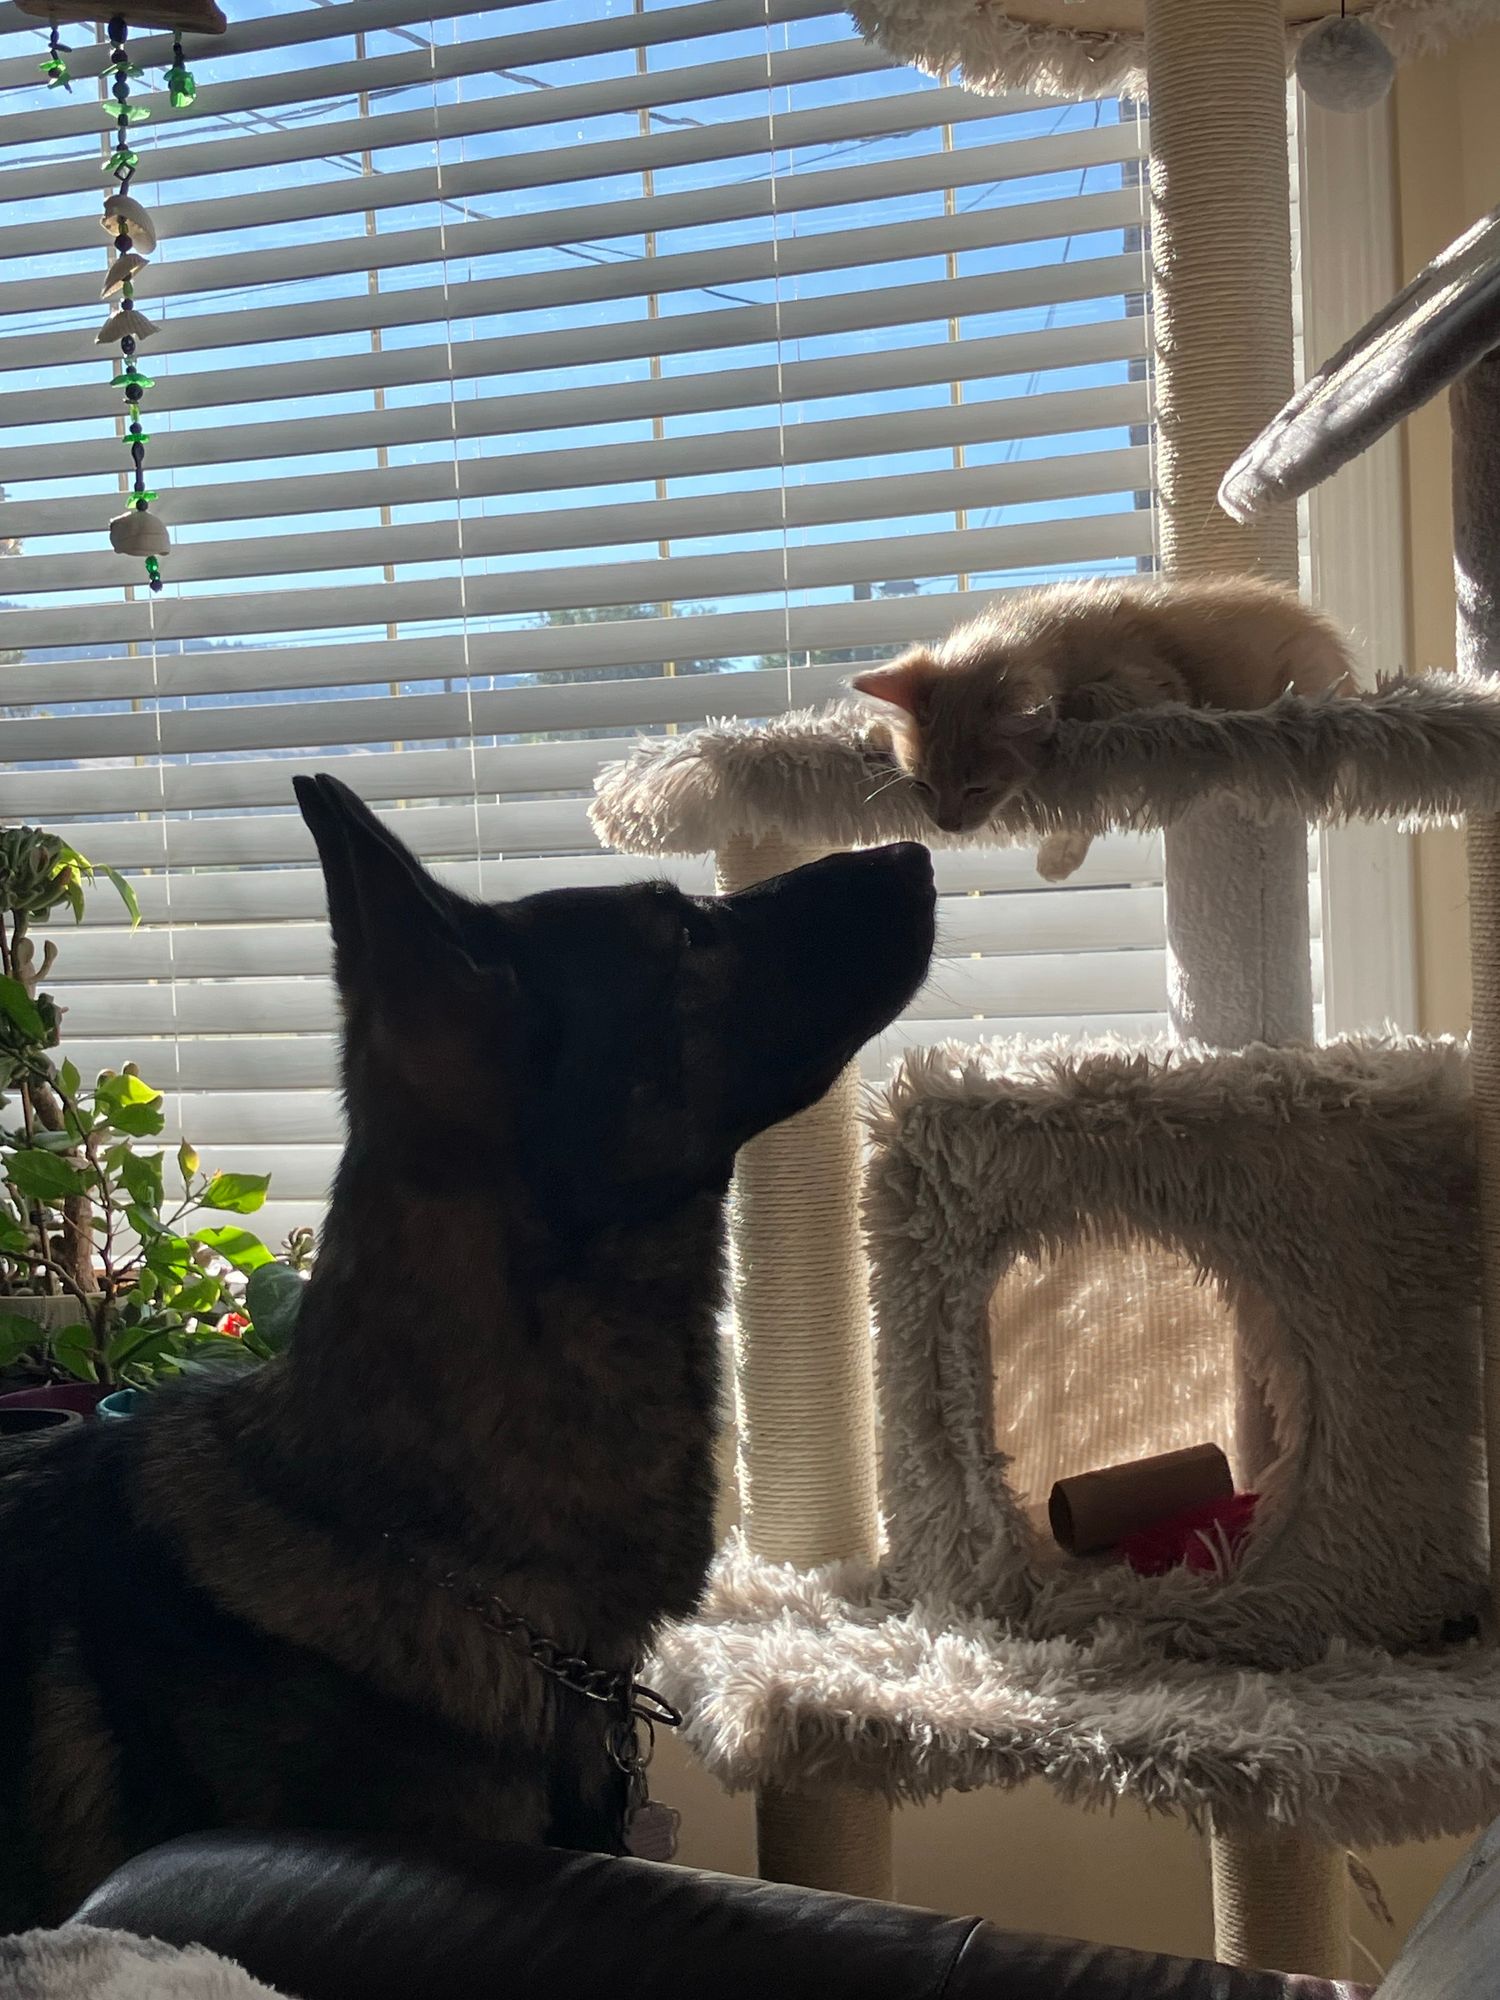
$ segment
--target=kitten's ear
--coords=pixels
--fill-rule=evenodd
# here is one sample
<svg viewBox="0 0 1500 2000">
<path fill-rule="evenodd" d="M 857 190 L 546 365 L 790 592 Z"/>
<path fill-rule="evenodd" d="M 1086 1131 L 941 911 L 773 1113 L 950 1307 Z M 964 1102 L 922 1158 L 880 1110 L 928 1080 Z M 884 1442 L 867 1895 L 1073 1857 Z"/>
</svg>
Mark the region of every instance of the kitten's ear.
<svg viewBox="0 0 1500 2000">
<path fill-rule="evenodd" d="M 914 654 L 885 666 L 866 671 L 852 677 L 848 684 L 852 690 L 887 703 L 915 719 L 920 719 L 932 678 L 937 669 L 927 656 Z"/>
</svg>

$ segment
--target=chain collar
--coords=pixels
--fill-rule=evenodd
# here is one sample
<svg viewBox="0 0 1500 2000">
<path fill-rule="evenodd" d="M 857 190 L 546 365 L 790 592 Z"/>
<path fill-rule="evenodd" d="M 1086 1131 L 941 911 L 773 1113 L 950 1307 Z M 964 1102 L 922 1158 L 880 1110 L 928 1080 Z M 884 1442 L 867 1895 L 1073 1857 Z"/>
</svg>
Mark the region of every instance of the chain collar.
<svg viewBox="0 0 1500 2000">
<path fill-rule="evenodd" d="M 440 1571 L 429 1567 L 385 1530 L 382 1537 L 393 1553 L 433 1587 L 443 1590 L 482 1625 L 513 1647 L 543 1676 L 587 1700 L 614 1712 L 609 1732 L 610 1756 L 629 1781 L 632 1802 L 645 1802 L 645 1774 L 654 1746 L 656 1728 L 680 1728 L 683 1714 L 656 1691 L 637 1679 L 633 1670 L 602 1669 L 543 1634 L 497 1592 L 482 1590 L 456 1570 Z"/>
</svg>

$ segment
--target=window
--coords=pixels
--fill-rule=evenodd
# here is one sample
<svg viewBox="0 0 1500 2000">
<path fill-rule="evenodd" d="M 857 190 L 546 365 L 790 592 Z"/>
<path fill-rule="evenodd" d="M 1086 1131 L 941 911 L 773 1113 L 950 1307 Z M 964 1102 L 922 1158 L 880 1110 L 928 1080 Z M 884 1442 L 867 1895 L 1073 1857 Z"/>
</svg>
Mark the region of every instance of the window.
<svg viewBox="0 0 1500 2000">
<path fill-rule="evenodd" d="M 850 666 L 946 628 L 1006 584 L 1148 564 L 1152 556 L 1139 121 L 1131 105 L 978 98 L 887 63 L 826 0 L 559 0 L 425 12 L 400 0 L 235 0 L 230 37 L 191 56 L 200 91 L 191 113 L 156 111 L 137 188 L 163 238 L 140 302 L 162 325 L 148 349 L 151 482 L 176 543 L 156 600 L 104 539 L 128 463 L 95 331 L 101 317 L 99 52 L 75 49 L 72 99 L 38 87 L 39 30 L 0 36 L 0 251 L 10 278 L 0 322 L 4 509 L 1 815 L 53 825 L 135 878 L 146 920 L 128 933 L 101 896 L 58 965 L 69 1051 L 85 1072 L 135 1058 L 215 1164 L 274 1173 L 267 1234 L 311 1217 L 336 1159 L 335 1039 L 320 880 L 289 790 L 295 768 L 338 769 L 454 884 L 492 897 L 640 874 L 640 863 L 599 852 L 584 816 L 594 770 L 634 733 L 804 705 L 833 693 Z M 946 958 L 894 1043 L 989 1030 L 1159 1029 L 1164 985 L 1158 844 L 1107 839 L 1068 889 L 1044 889 L 1027 851 L 944 859 Z"/>
</svg>

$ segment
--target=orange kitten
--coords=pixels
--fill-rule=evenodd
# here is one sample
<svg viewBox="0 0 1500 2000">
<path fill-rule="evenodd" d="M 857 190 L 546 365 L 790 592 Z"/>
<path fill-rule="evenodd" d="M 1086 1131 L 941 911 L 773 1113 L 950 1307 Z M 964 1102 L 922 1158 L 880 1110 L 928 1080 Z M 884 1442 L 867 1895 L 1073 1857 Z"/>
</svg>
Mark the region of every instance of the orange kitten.
<svg viewBox="0 0 1500 2000">
<path fill-rule="evenodd" d="M 912 781 L 937 828 L 950 833 L 974 831 L 1034 776 L 1056 717 L 1088 719 L 1171 702 L 1224 710 L 1264 707 L 1288 688 L 1305 695 L 1353 685 L 1346 647 L 1334 627 L 1283 587 L 1251 578 L 1100 580 L 1008 593 L 933 648 L 916 647 L 893 663 L 854 676 L 850 686 L 889 705 L 894 757 Z M 1066 880 L 1087 857 L 1089 836 L 1049 835 L 1038 851 L 1038 872 L 1047 880 Z"/>
</svg>

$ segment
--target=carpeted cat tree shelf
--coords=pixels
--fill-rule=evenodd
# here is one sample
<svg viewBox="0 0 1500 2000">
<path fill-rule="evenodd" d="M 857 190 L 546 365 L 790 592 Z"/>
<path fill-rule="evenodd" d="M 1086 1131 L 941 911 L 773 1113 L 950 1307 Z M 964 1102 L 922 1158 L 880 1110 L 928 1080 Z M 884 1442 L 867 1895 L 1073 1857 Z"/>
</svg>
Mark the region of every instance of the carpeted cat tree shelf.
<svg viewBox="0 0 1500 2000">
<path fill-rule="evenodd" d="M 874 1119 L 860 1233 L 861 1138 L 852 1075 L 822 1104 L 748 1147 L 736 1179 L 733 1236 L 743 1521 L 699 1620 L 666 1636 L 659 1671 L 703 1759 L 729 1784 L 757 1789 L 765 1871 L 862 1890 L 882 1886 L 884 1803 L 1039 1777 L 1091 1805 L 1128 1796 L 1187 1816 L 1212 1834 L 1218 1951 L 1233 1961 L 1344 1975 L 1347 1845 L 1467 1831 L 1500 1808 L 1500 1653 L 1473 1633 L 1495 1590 L 1483 1487 L 1500 1491 L 1500 1363 L 1500 1243 L 1500 864 L 1500 682 L 1486 676 L 1499 654 L 1500 550 L 1484 495 L 1500 477 L 1500 395 L 1490 387 L 1500 329 L 1500 259 L 1477 237 L 1411 291 L 1272 425 L 1226 489 L 1240 510 L 1268 509 L 1456 377 L 1463 675 L 1406 680 L 1364 697 L 1285 697 L 1266 711 L 1222 716 L 1183 708 L 1059 725 L 1048 765 L 1029 792 L 969 843 L 936 837 L 892 763 L 880 721 L 850 707 L 646 744 L 601 778 L 593 817 L 602 839 L 638 855 L 714 853 L 727 887 L 835 848 L 915 836 L 939 845 L 1033 842 L 1050 831 L 1182 830 L 1228 811 L 1242 826 L 1467 819 L 1474 852 L 1475 1052 L 1416 1042 L 1058 1052 L 1010 1046 L 909 1057 Z M 1217 1436 L 1260 1495 L 1252 1534 L 1209 1565 L 1151 1576 L 1053 1548 L 1031 1509 L 1055 1476 Z"/>
</svg>

